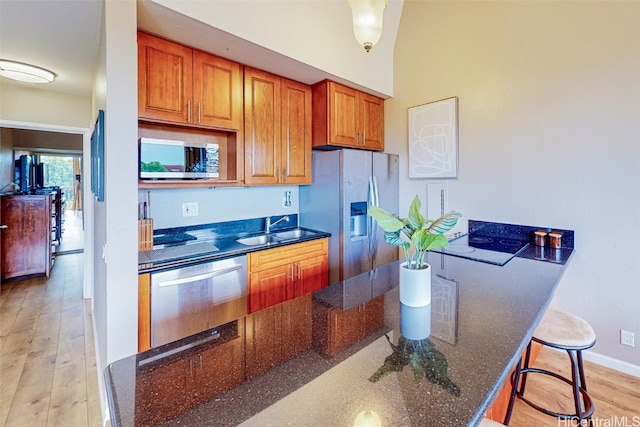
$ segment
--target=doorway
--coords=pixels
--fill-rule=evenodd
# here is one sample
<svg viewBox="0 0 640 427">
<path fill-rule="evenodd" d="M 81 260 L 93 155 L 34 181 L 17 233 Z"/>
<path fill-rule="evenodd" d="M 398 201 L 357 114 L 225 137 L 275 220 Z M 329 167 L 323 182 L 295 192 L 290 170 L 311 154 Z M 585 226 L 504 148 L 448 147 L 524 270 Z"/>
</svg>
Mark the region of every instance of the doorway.
<svg viewBox="0 0 640 427">
<path fill-rule="evenodd" d="M 60 255 L 83 252 L 84 226 L 84 220 L 82 204 L 82 156 L 59 154 L 41 154 L 38 161 L 47 165 L 47 187 L 59 187 L 62 191 L 63 202 L 62 207 L 62 235 L 59 246 L 56 251 L 56 255 Z"/>
</svg>

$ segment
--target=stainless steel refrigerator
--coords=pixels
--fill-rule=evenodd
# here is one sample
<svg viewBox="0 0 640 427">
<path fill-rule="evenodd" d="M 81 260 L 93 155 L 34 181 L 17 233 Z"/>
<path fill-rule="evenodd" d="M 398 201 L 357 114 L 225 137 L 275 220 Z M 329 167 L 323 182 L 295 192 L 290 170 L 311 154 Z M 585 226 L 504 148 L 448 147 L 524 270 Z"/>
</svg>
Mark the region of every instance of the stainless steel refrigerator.
<svg viewBox="0 0 640 427">
<path fill-rule="evenodd" d="M 331 232 L 329 243 L 330 284 L 346 279 L 394 261 L 398 259 L 398 248 L 385 243 L 383 236 L 384 232 L 367 213 L 369 205 L 376 205 L 394 214 L 398 214 L 399 161 L 398 155 L 351 149 L 344 149 L 333 151 L 313 151 L 313 184 L 299 187 L 299 198 L 300 226 Z"/>
</svg>

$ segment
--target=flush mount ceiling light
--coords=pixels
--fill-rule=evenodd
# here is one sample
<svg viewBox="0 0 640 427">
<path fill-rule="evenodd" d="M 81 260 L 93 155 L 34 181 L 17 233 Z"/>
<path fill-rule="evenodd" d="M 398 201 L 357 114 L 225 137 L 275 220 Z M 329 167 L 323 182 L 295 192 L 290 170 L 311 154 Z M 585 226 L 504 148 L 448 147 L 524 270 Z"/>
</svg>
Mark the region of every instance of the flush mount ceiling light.
<svg viewBox="0 0 640 427">
<path fill-rule="evenodd" d="M 0 76 L 8 78 L 13 80 L 30 83 L 50 83 L 54 81 L 56 75 L 52 72 L 42 68 L 27 64 L 9 60 L 0 59 Z"/>
<path fill-rule="evenodd" d="M 383 12 L 387 5 L 388 0 L 347 0 L 352 10 L 353 18 L 354 33 L 357 41 L 362 45 L 368 53 L 379 40 L 382 32 L 383 20 Z"/>
</svg>

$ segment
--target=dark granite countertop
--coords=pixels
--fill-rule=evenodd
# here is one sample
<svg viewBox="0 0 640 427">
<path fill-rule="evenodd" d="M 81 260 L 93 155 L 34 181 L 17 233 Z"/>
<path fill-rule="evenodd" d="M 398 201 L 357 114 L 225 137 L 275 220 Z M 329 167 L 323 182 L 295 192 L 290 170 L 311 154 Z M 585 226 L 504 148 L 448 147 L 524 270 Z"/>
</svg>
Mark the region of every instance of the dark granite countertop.
<svg viewBox="0 0 640 427">
<path fill-rule="evenodd" d="M 385 426 L 429 425 L 446 426 L 475 426 L 483 416 L 521 354 L 552 298 L 554 291 L 568 264 L 546 262 L 515 256 L 504 267 L 436 253 L 429 253 L 428 261 L 432 266 L 432 302 L 427 308 L 417 309 L 399 304 L 397 284 L 399 261 L 326 288 L 313 294 L 313 324 L 313 343 L 294 357 L 224 392 L 191 406 L 177 397 L 185 394 L 185 373 L 176 380 L 159 371 L 180 361 L 192 369 L 199 346 L 215 348 L 216 344 L 198 344 L 195 348 L 177 351 L 185 342 L 174 343 L 114 362 L 107 367 L 105 374 L 113 426 L 149 425 L 144 415 L 152 411 L 160 411 L 158 404 L 150 404 L 148 398 L 165 393 L 172 397 L 167 405 L 177 411 L 160 425 L 255 426 L 303 426 L 352 425 L 358 413 L 374 411 Z M 366 337 L 356 339 L 332 357 L 319 354 L 317 319 L 327 310 L 349 313 L 363 312 L 374 301 L 381 303 L 382 311 L 377 315 L 382 326 Z M 199 337 L 203 341 L 225 343 L 236 342 L 246 351 L 240 360 L 250 362 L 250 334 L 249 326 L 259 324 L 250 316 Z M 421 355 L 427 371 L 399 366 L 397 362 L 411 353 Z M 213 369 L 219 374 L 231 369 L 233 358 L 229 352 Z M 574 248 L 567 248 L 563 254 L 568 260 Z M 186 394 L 196 399 L 197 389 Z M 239 375 L 247 377 L 244 364 Z"/>
<path fill-rule="evenodd" d="M 330 236 L 330 234 L 320 230 L 313 230 L 297 226 L 298 214 L 291 214 L 288 221 L 284 221 L 272 230 L 271 235 L 276 235 L 287 231 L 299 229 L 308 232 L 298 237 L 277 238 L 263 244 L 247 245 L 237 242 L 238 239 L 264 234 L 264 218 L 256 218 L 243 220 L 160 229 L 154 230 L 154 243 L 153 250 L 139 252 L 139 272 L 144 273 L 226 258 L 243 255 L 253 252 L 313 240 Z M 281 215 L 275 218 L 285 217 Z"/>
</svg>

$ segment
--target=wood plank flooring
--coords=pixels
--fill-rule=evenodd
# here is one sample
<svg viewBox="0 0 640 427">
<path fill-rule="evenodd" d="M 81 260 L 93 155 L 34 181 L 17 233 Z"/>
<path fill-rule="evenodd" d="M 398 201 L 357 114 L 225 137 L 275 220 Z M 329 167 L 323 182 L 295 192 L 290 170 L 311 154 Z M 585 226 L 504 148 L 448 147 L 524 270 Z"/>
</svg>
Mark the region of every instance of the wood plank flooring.
<svg viewBox="0 0 640 427">
<path fill-rule="evenodd" d="M 67 427 L 100 426 L 101 421 L 90 307 L 90 301 L 82 299 L 82 273 L 83 253 L 58 256 L 49 281 L 44 277 L 2 284 L 0 295 L 0 426 L 63 426 Z M 594 418 L 596 426 L 640 426 L 640 379 L 585 361 L 588 387 L 596 407 Z M 570 391 L 564 383 L 538 375 L 529 377 L 526 396 L 537 402 L 560 411 L 564 406 L 560 402 L 569 402 Z M 561 422 L 538 412 L 518 400 L 511 422 L 511 427 L 568 427 L 576 424 Z M 536 364 L 568 376 L 569 364 L 565 353 L 543 348 Z"/>
<path fill-rule="evenodd" d="M 83 253 L 57 256 L 49 281 L 44 277 L 1 284 L 0 297 L 0 426 L 98 426 L 102 425 L 98 390 L 90 302 L 82 298 Z"/>
</svg>

